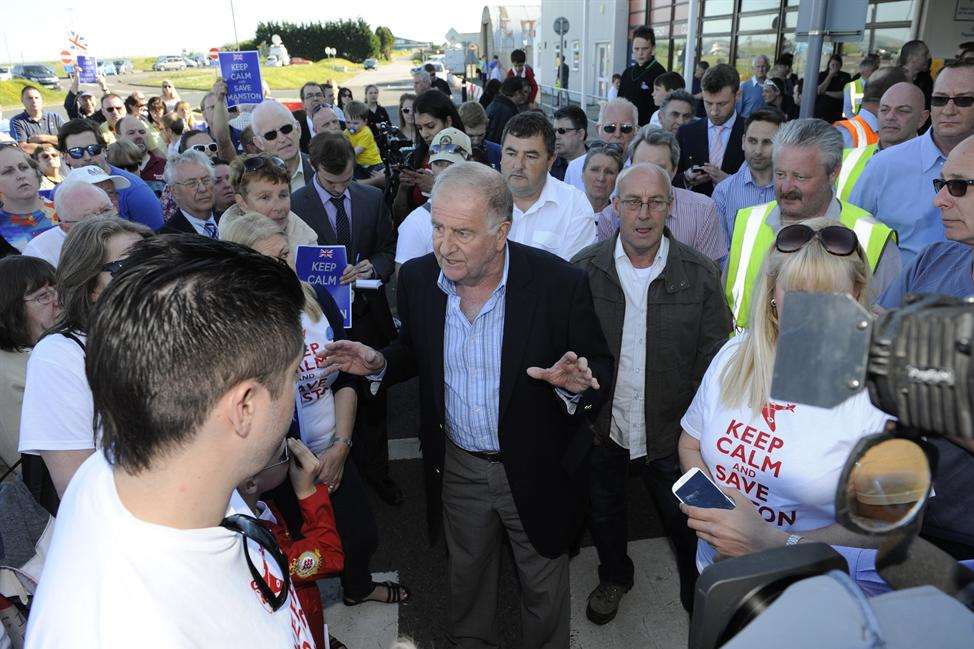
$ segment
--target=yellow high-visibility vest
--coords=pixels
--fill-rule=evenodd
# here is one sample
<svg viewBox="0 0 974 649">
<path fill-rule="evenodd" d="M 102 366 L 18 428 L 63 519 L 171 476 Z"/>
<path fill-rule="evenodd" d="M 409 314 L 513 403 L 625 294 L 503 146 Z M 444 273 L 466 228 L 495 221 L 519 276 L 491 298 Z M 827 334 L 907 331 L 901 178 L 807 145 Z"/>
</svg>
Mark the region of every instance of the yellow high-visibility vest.
<svg viewBox="0 0 974 649">
<path fill-rule="evenodd" d="M 868 162 L 878 149 L 878 144 L 872 144 L 865 147 L 855 148 L 847 148 L 843 150 L 842 165 L 836 183 L 836 196 L 842 201 L 848 201 L 855 185 Z"/>
<path fill-rule="evenodd" d="M 776 234 L 766 221 L 777 205 L 776 200 L 765 204 L 744 208 L 738 211 L 728 259 L 725 288 L 725 295 L 738 328 L 747 328 L 750 316 L 750 294 L 761 270 L 764 260 L 774 243 Z M 867 211 L 841 200 L 840 222 L 855 232 L 871 269 L 875 270 L 884 249 L 891 237 L 895 245 L 895 232 L 875 219 Z"/>
<path fill-rule="evenodd" d="M 844 94 L 850 101 L 852 109 L 852 114 L 842 114 L 846 119 L 850 119 L 855 116 L 859 112 L 864 94 L 864 84 L 862 78 L 859 78 L 846 84 L 843 89 Z"/>
</svg>

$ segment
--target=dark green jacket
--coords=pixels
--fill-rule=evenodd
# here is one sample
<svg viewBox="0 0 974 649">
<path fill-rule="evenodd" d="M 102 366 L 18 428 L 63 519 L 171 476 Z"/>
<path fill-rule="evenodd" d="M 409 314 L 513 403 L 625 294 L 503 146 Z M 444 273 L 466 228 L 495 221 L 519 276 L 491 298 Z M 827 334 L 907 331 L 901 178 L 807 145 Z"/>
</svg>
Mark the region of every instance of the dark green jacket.
<svg viewBox="0 0 974 649">
<path fill-rule="evenodd" d="M 687 246 L 676 241 L 667 228 L 665 235 L 669 240 L 669 255 L 662 274 L 650 284 L 647 302 L 647 343 L 645 381 L 645 409 L 647 440 L 647 461 L 667 456 L 675 452 L 681 429 L 680 420 L 688 408 L 713 357 L 728 339 L 732 329 L 731 314 L 723 295 L 719 270 L 711 260 Z M 587 247 L 574 256 L 573 263 L 587 273 L 597 315 L 617 368 L 622 340 L 626 303 L 614 260 L 617 235 Z M 608 439 L 614 394 L 610 392 L 594 424 L 598 437 Z"/>
</svg>

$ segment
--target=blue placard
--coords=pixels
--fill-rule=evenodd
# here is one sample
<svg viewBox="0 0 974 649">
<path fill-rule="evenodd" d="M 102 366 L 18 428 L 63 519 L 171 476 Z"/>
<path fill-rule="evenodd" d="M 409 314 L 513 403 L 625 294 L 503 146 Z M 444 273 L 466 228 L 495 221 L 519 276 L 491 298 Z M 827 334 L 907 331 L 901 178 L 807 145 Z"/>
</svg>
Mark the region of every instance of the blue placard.
<svg viewBox="0 0 974 649">
<path fill-rule="evenodd" d="M 228 107 L 237 106 L 243 104 L 259 104 L 263 99 L 261 76 L 259 66 L 259 55 L 257 51 L 245 51 L 243 52 L 219 52 L 219 59 L 221 74 L 228 87 L 227 100 Z"/>
<path fill-rule="evenodd" d="M 301 280 L 307 282 L 313 286 L 322 286 L 331 294 L 343 316 L 343 325 L 348 330 L 352 325 L 352 315 L 351 311 L 352 297 L 352 284 L 340 285 L 340 279 L 347 264 L 347 255 L 345 247 L 341 245 L 327 246 L 313 246 L 303 245 L 297 247 L 295 262 L 296 273 Z"/>
<path fill-rule="evenodd" d="M 80 71 L 79 81 L 82 83 L 97 83 L 97 62 L 95 58 L 90 56 L 78 55 L 77 58 L 77 64 Z"/>
</svg>

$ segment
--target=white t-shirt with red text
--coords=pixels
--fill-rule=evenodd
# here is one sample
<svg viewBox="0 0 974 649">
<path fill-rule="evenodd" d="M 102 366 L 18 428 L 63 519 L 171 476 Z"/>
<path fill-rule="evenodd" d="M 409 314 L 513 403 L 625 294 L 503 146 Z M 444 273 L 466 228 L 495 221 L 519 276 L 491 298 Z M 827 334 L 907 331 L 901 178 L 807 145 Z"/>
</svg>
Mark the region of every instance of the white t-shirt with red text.
<svg viewBox="0 0 974 649">
<path fill-rule="evenodd" d="M 326 317 L 321 317 L 318 322 L 313 322 L 307 313 L 302 313 L 302 326 L 304 334 L 305 350 L 303 357 L 297 368 L 295 397 L 297 414 L 302 440 L 316 456 L 332 445 L 336 426 L 334 400 L 331 388 L 338 376 L 338 372 L 326 373 L 322 370 L 324 363 L 315 357 L 327 344 L 333 341 L 333 332 Z"/>
<path fill-rule="evenodd" d="M 26 649 L 106 649 L 199 647 L 216 648 L 254 647 L 308 649 L 315 647 L 307 622 L 293 589 L 283 607 L 274 613 L 264 602 L 244 560 L 242 535 L 220 527 L 184 530 L 144 522 L 131 514 L 119 500 L 112 469 L 101 452 L 96 452 L 81 465 L 69 485 L 61 503 L 50 548 L 28 620 Z M 259 546 L 246 541 L 253 562 L 268 583 L 280 588 L 282 576 L 276 563 Z M 227 514 L 252 513 L 240 499 L 231 499 Z"/>
<path fill-rule="evenodd" d="M 735 488 L 748 497 L 766 522 L 793 533 L 826 527 L 835 523 L 835 496 L 840 474 L 852 448 L 861 437 L 882 431 L 889 416 L 872 405 L 864 390 L 831 409 L 790 403 L 770 403 L 758 414 L 745 405 L 729 408 L 720 399 L 720 378 L 724 368 L 746 337 L 740 336 L 728 342 L 713 359 L 691 404 L 681 423 L 686 433 L 699 440 L 702 458 L 715 482 L 723 488 Z M 854 575 L 859 568 L 871 569 L 875 551 L 837 548 L 849 561 Z M 698 543 L 697 563 L 700 570 L 714 562 L 716 551 L 701 539 Z M 863 559 L 862 552 L 872 555 Z"/>
</svg>

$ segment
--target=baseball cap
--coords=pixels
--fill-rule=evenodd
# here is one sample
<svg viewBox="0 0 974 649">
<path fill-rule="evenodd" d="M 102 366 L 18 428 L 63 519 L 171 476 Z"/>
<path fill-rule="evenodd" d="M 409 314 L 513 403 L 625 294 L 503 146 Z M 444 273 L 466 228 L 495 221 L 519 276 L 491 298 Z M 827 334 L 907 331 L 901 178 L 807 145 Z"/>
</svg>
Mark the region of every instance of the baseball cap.
<svg viewBox="0 0 974 649">
<path fill-rule="evenodd" d="M 430 146 L 431 155 L 429 159 L 430 163 L 439 160 L 443 160 L 455 163 L 460 163 L 466 161 L 472 150 L 470 139 L 465 133 L 453 127 L 449 127 L 442 130 L 435 135 Z"/>
<path fill-rule="evenodd" d="M 108 180 L 112 181 L 115 189 L 118 190 L 129 188 L 131 183 L 128 179 L 120 175 L 107 174 L 102 168 L 96 165 L 88 165 L 73 169 L 65 178 L 62 184 L 65 185 L 78 182 L 84 182 L 90 184 L 96 184 Z"/>
<path fill-rule="evenodd" d="M 77 96 L 78 100 L 79 99 L 86 96 L 93 97 L 95 96 L 91 93 L 92 92 L 86 90 L 82 90 Z"/>
</svg>

